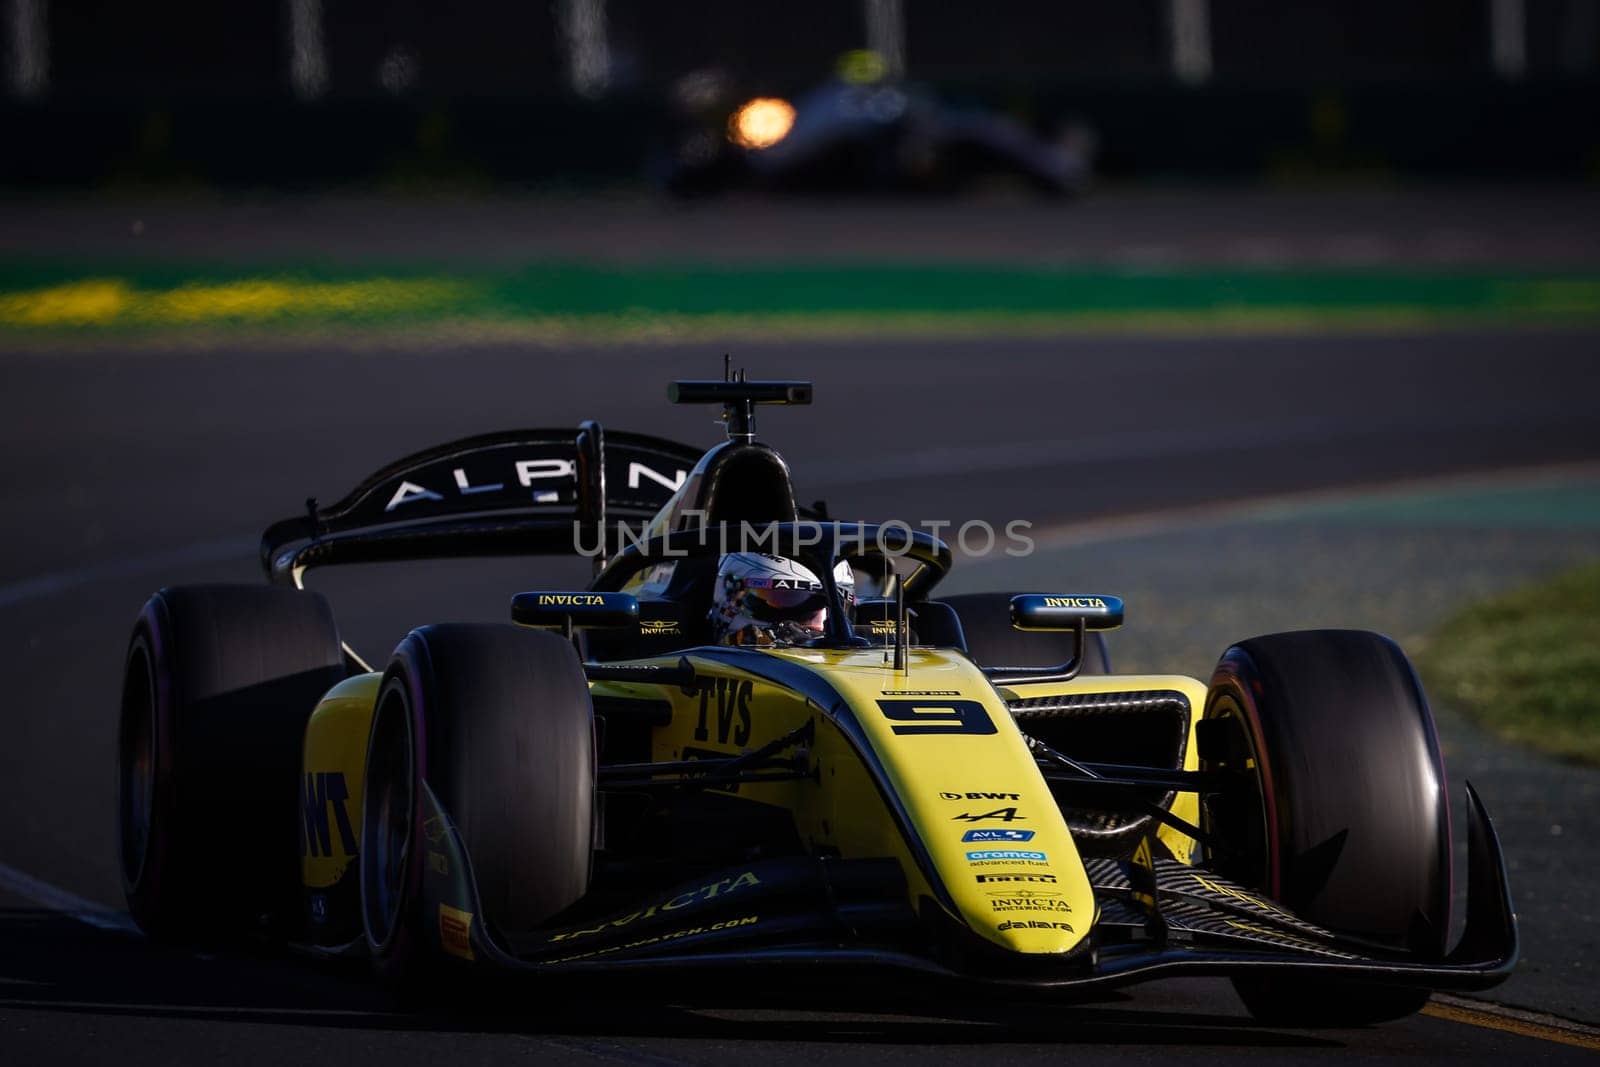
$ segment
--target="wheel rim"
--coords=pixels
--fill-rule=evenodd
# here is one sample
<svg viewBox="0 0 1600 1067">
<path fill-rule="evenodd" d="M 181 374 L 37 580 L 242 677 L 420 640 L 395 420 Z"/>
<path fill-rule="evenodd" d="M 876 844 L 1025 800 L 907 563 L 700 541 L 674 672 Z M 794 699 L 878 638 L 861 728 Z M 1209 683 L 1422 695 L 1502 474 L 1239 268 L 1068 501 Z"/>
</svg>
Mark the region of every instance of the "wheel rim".
<svg viewBox="0 0 1600 1067">
<path fill-rule="evenodd" d="M 138 886 L 143 876 L 150 845 L 154 803 L 155 775 L 155 700 L 154 683 L 147 650 L 139 645 L 132 654 L 124 687 L 119 753 L 121 769 L 119 796 L 119 823 L 123 877 L 128 887 Z"/>
<path fill-rule="evenodd" d="M 360 851 L 360 874 L 364 924 L 371 946 L 379 952 L 390 944 L 399 926 L 406 895 L 415 801 L 412 763 L 409 710 L 397 684 L 385 694 L 375 718 L 368 753 Z"/>
<path fill-rule="evenodd" d="M 1271 815 L 1267 787 L 1262 781 L 1263 769 L 1251 735 L 1247 714 L 1231 694 L 1224 692 L 1216 695 L 1206 718 L 1228 723 L 1230 728 L 1236 730 L 1248 754 L 1251 787 L 1245 792 L 1226 798 L 1215 796 L 1206 798 L 1202 806 L 1202 828 L 1225 839 L 1229 852 L 1211 857 L 1217 870 L 1231 879 L 1273 896 L 1275 877 L 1270 825 Z"/>
</svg>

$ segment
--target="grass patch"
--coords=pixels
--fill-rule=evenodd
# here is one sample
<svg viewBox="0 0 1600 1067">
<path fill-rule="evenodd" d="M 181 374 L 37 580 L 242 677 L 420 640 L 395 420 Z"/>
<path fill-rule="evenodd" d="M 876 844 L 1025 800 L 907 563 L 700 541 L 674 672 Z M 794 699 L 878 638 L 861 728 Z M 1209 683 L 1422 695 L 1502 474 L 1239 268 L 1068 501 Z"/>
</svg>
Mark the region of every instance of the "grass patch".
<svg viewBox="0 0 1600 1067">
<path fill-rule="evenodd" d="M 1304 329 L 1465 322 L 1592 322 L 1600 319 L 1600 275 L 1556 273 L 1513 274 L 1394 271 L 1190 269 L 1168 272 L 887 263 L 597 265 L 581 263 L 540 263 L 456 271 L 422 264 L 391 264 L 379 271 L 294 265 L 0 263 L 0 336 L 31 337 L 204 327 L 477 323 L 602 336 L 648 329 L 701 332 L 729 322 L 826 335 L 856 332 L 940 332 L 947 329 L 1041 331 L 1069 329 Z"/>
<path fill-rule="evenodd" d="M 1600 567 L 1597 563 L 1476 603 L 1445 622 L 1431 634 L 1418 664 L 1431 693 L 1504 739 L 1578 763 L 1600 767 Z"/>
</svg>

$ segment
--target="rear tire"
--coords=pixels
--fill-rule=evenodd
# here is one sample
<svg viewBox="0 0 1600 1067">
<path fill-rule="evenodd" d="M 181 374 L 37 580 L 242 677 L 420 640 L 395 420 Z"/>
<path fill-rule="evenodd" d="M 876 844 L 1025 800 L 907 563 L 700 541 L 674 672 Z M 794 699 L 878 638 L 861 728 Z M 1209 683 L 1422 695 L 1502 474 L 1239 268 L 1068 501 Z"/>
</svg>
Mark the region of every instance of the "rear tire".
<svg viewBox="0 0 1600 1067">
<path fill-rule="evenodd" d="M 1019 631 L 1011 625 L 1010 602 L 1017 592 L 953 594 L 939 598 L 954 609 L 959 617 L 967 643 L 967 653 L 974 662 L 984 666 L 1047 668 L 1065 662 L 1076 654 L 1076 635 L 1069 631 L 1047 632 Z M 1111 673 L 1109 653 L 1104 635 L 1098 631 L 1087 634 L 1085 655 L 1079 675 L 1106 675 Z"/>
<path fill-rule="evenodd" d="M 1203 820 L 1236 854 L 1216 861 L 1217 869 L 1323 927 L 1434 961 L 1444 958 L 1450 907 L 1450 833 L 1444 768 L 1432 717 L 1418 679 L 1402 651 L 1388 637 L 1361 631 L 1320 630 L 1269 635 L 1240 642 L 1225 653 L 1212 678 L 1204 719 L 1230 723 L 1225 732 L 1224 759 L 1202 759 L 1202 769 L 1236 769 L 1242 759 L 1254 760 L 1256 791 L 1238 801 L 1207 801 Z M 1428 991 L 1315 979 L 1237 978 L 1233 983 L 1253 1016 L 1277 1024 L 1360 1026 L 1416 1013 L 1428 999 Z"/>
<path fill-rule="evenodd" d="M 126 662 L 119 725 L 119 864 L 128 910 L 140 928 L 153 937 L 184 942 L 226 939 L 261 929 L 264 916 L 284 933 L 299 914 L 297 852 L 298 783 L 304 727 L 320 696 L 346 675 L 342 648 L 327 601 L 315 593 L 262 586 L 215 585 L 166 588 L 149 598 L 136 622 Z"/>
<path fill-rule="evenodd" d="M 422 957 L 430 941 L 422 894 L 424 852 L 421 799 L 425 783 L 462 835 L 479 897 L 480 921 L 502 940 L 529 933 L 587 893 L 592 860 L 595 766 L 593 711 L 586 679 L 571 644 L 552 634 L 500 624 L 449 624 L 424 627 L 409 633 L 396 650 L 381 687 L 368 744 L 360 869 L 363 925 L 379 973 L 404 988 L 423 980 Z"/>
</svg>

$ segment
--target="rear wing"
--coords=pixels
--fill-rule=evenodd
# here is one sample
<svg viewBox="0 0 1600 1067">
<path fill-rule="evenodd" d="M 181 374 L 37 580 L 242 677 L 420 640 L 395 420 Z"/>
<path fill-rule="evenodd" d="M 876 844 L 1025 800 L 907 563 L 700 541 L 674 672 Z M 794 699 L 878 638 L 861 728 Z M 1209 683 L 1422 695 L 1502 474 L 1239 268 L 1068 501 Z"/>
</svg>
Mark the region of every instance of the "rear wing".
<svg viewBox="0 0 1600 1067">
<path fill-rule="evenodd" d="M 512 430 L 454 441 L 401 459 L 369 477 L 343 499 L 324 509 L 312 498 L 304 515 L 276 522 L 263 533 L 260 560 L 271 581 L 299 585 L 305 569 L 336 564 L 479 556 L 579 554 L 580 544 L 592 555 L 608 523 L 649 520 L 683 484 L 703 453 L 700 449 L 644 434 L 604 431 L 596 421 L 585 421 L 575 430 Z"/>
</svg>

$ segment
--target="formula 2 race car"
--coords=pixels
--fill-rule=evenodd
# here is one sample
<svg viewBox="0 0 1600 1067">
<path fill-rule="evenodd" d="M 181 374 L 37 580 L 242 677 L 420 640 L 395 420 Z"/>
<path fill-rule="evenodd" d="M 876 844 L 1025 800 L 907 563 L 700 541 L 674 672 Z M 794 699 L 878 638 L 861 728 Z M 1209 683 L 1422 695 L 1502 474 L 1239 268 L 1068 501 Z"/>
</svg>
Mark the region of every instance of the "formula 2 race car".
<svg viewBox="0 0 1600 1067">
<path fill-rule="evenodd" d="M 1124 605 L 1114 596 L 1050 591 L 936 596 L 953 556 L 943 541 L 901 523 L 846 523 L 796 503 L 786 462 L 752 433 L 756 405 L 810 403 L 810 384 L 725 378 L 672 384 L 674 402 L 722 404 L 729 437 L 706 452 L 585 422 L 574 431 L 517 430 L 450 443 L 387 466 L 339 502 L 272 525 L 262 539 L 266 585 L 167 587 L 146 603 L 129 644 L 120 720 L 120 865 L 130 914 L 149 935 L 187 942 L 269 938 L 327 957 L 364 956 L 397 984 L 467 969 L 570 979 L 714 970 L 753 977 L 888 969 L 921 979 L 1080 995 L 1143 979 L 1187 974 L 1227 975 L 1258 1018 L 1312 1024 L 1361 1024 L 1415 1012 L 1433 990 L 1481 990 L 1505 979 L 1517 958 L 1517 929 L 1499 844 L 1479 797 L 1467 786 L 1468 901 L 1464 932 L 1450 948 L 1451 831 L 1439 745 L 1424 694 L 1403 653 L 1385 637 L 1355 630 L 1257 636 L 1228 647 L 1211 678 L 1109 674 L 1103 633 L 1122 624 Z M 327 600 L 303 587 L 309 569 L 356 562 L 577 552 L 597 559 L 587 589 L 516 592 L 507 623 L 421 626 L 377 668 L 342 643 Z M 745 645 L 714 642 L 710 604 L 729 541 L 754 535 L 816 576 L 817 632 L 802 642 Z"/>
</svg>

